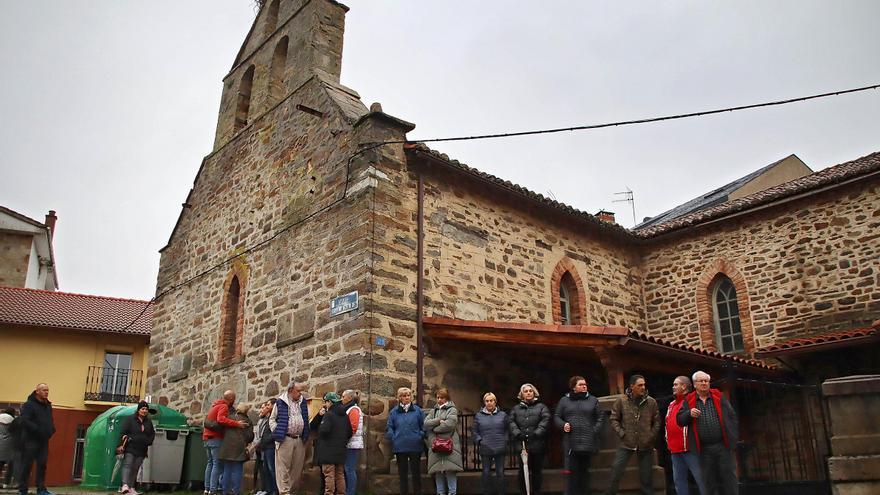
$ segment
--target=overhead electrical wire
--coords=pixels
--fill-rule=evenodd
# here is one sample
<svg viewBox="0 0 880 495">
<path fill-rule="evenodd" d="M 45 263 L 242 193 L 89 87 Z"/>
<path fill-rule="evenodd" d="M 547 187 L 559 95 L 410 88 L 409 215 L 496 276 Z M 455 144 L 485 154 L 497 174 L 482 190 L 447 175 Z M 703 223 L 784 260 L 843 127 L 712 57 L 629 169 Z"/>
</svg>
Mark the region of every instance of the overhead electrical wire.
<svg viewBox="0 0 880 495">
<path fill-rule="evenodd" d="M 186 285 L 247 254 L 255 251 L 267 245 L 292 228 L 331 208 L 345 199 L 349 189 L 351 162 L 358 155 L 385 145 L 400 144 L 410 144 L 475 140 L 503 138 L 577 131 L 593 130 L 605 128 L 644 124 L 698 117 L 765 107 L 776 106 L 872 90 L 880 88 L 880 83 L 872 85 L 793 98 L 687 113 L 647 118 L 577 126 L 503 133 L 407 140 L 396 140 L 366 143 L 345 160 L 340 160 L 337 164 L 346 161 L 346 175 L 342 195 L 331 203 L 280 229 L 273 235 L 234 255 L 196 274 L 177 284 L 172 285 L 158 293 L 147 303 L 139 314 L 127 325 L 119 331 L 125 331 L 132 327 L 143 315 L 149 306 L 162 297 Z"/>
</svg>

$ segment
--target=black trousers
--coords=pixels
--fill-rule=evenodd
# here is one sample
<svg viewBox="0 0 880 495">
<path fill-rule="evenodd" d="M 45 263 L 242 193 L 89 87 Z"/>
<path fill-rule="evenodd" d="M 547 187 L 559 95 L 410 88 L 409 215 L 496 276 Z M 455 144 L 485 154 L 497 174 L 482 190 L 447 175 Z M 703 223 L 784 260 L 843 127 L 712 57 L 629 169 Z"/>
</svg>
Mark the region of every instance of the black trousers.
<svg viewBox="0 0 880 495">
<path fill-rule="evenodd" d="M 653 456 L 653 450 L 631 450 L 623 448 L 618 448 L 612 466 L 612 472 L 610 486 L 606 493 L 609 495 L 615 495 L 618 493 L 619 483 L 624 474 L 626 467 L 631 456 L 635 454 L 638 460 L 641 490 L 644 495 L 650 495 L 653 493 L 652 480 Z"/>
<path fill-rule="evenodd" d="M 23 450 L 21 456 L 21 463 L 18 475 L 19 487 L 19 492 L 23 494 L 29 490 L 27 485 L 31 470 L 32 465 L 36 462 L 36 469 L 35 480 L 38 493 L 46 490 L 45 481 L 45 477 L 48 455 L 48 443 L 44 443 L 38 446 L 30 445 L 26 445 Z"/>
<path fill-rule="evenodd" d="M 717 443 L 701 445 L 700 456 L 700 464 L 706 489 L 709 494 L 738 495 L 738 482 L 736 472 L 736 464 L 731 450 L 725 447 L 722 441 Z"/>
<path fill-rule="evenodd" d="M 543 477 L 542 469 L 543 469 L 544 452 L 529 451 L 528 456 L 528 462 L 530 486 L 530 493 L 533 495 L 539 495 L 541 492 Z M 519 467 L 518 480 L 521 494 L 526 495 L 526 490 L 524 478 L 524 471 L 522 465 Z"/>
<path fill-rule="evenodd" d="M 571 452 L 568 456 L 567 463 L 570 473 L 568 477 L 568 483 L 566 484 L 565 495 L 588 495 L 590 488 L 590 470 L 592 454 L 584 452 L 583 453 Z"/>
<path fill-rule="evenodd" d="M 400 495 L 408 495 L 411 493 L 414 495 L 421 495 L 421 474 L 420 470 L 421 466 L 420 460 L 421 456 L 421 452 L 412 452 L 410 453 L 395 453 L 396 458 L 400 485 Z M 412 477 L 413 492 L 409 492 L 409 477 Z"/>
</svg>

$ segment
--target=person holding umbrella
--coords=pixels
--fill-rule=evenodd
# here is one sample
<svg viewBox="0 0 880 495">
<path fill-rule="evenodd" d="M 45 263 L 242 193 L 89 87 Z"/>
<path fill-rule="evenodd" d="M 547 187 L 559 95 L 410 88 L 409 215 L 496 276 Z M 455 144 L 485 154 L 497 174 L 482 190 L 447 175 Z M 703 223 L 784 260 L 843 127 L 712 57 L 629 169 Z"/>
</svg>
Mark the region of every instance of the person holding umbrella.
<svg viewBox="0 0 880 495">
<path fill-rule="evenodd" d="M 518 478 L 521 494 L 528 495 L 541 493 L 543 479 L 542 474 L 546 442 L 551 416 L 550 409 L 540 401 L 540 396 L 536 387 L 530 383 L 526 383 L 521 386 L 518 396 L 519 403 L 512 408 L 509 415 L 509 424 L 511 433 L 515 440 L 517 446 L 523 446 L 523 461 L 520 465 Z"/>
<path fill-rule="evenodd" d="M 131 495 L 140 495 L 134 488 L 138 471 L 147 455 L 148 447 L 154 442 L 155 430 L 149 415 L 149 407 L 146 401 L 140 401 L 137 406 L 136 412 L 124 420 L 121 430 L 122 438 L 122 443 L 117 449 L 117 454 L 123 455 L 122 462 L 122 482 L 121 493 Z"/>
</svg>

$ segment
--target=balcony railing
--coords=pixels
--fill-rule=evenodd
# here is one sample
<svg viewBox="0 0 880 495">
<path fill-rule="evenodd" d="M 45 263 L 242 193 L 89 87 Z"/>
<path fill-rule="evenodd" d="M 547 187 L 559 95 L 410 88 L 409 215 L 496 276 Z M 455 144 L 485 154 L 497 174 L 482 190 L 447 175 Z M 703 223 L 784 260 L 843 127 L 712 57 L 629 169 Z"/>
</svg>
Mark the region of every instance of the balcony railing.
<svg viewBox="0 0 880 495">
<path fill-rule="evenodd" d="M 95 401 L 125 403 L 137 403 L 141 398 L 141 391 L 143 387 L 143 370 L 137 370 L 105 367 L 89 366 L 84 397 L 88 401 Z"/>
</svg>

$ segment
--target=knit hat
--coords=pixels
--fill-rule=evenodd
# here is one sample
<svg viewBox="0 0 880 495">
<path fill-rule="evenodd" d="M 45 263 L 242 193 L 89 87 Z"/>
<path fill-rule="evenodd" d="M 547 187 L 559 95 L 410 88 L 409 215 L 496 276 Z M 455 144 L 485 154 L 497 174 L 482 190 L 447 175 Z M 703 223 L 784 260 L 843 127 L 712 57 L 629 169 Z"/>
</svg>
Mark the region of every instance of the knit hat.
<svg viewBox="0 0 880 495">
<path fill-rule="evenodd" d="M 149 408 L 149 404 L 145 401 L 140 401 L 137 406 L 137 409 L 135 410 L 139 410 L 142 408 Z"/>
<path fill-rule="evenodd" d="M 341 402 L 341 397 L 335 392 L 328 392 L 324 395 L 323 400 L 325 401 L 329 401 L 334 403 L 338 403 Z"/>
</svg>

